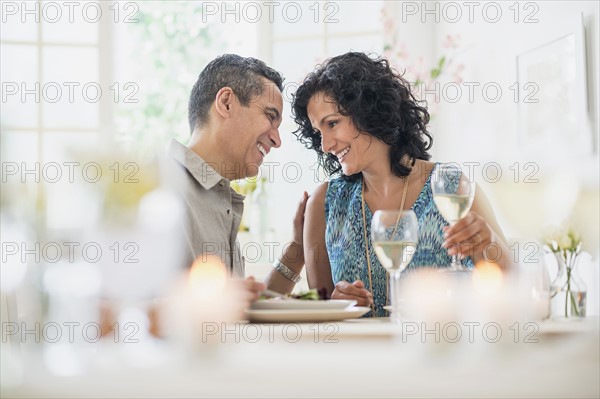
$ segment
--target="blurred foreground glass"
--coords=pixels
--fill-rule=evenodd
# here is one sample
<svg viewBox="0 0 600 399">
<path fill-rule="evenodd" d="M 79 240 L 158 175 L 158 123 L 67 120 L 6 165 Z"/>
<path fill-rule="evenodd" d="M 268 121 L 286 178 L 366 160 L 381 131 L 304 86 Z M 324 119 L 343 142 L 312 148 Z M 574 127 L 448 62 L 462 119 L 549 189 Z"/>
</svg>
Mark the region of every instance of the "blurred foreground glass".
<svg viewBox="0 0 600 399">
<path fill-rule="evenodd" d="M 419 267 L 402 277 L 401 286 L 404 301 L 402 314 L 403 322 L 424 322 L 432 328 L 440 328 L 441 334 L 456 323 L 466 326 L 470 324 L 479 328 L 486 328 L 491 324 L 507 331 L 516 322 L 523 323 L 537 320 L 532 317 L 532 311 L 548 313 L 547 289 L 548 283 L 538 273 L 541 269 L 533 267 L 529 276 L 519 276 L 515 273 L 504 271 L 495 263 L 479 262 L 471 273 L 440 273 L 437 267 Z M 540 295 L 535 302 L 532 293 L 535 289 L 546 293 L 546 301 L 541 300 Z M 511 337 L 508 333 L 505 338 Z"/>
<path fill-rule="evenodd" d="M 226 267 L 220 257 L 205 253 L 196 258 L 188 272 L 178 282 L 167 296 L 160 302 L 159 313 L 159 327 L 161 336 L 167 338 L 189 358 L 193 359 L 199 356 L 209 358 L 205 355 L 215 354 L 216 347 L 222 341 L 220 334 L 214 334 L 219 326 L 241 320 L 244 316 L 244 310 L 250 305 L 241 279 L 229 278 Z"/>
<path fill-rule="evenodd" d="M 82 331 L 74 343 L 64 337 L 56 342 L 45 340 L 43 361 L 52 373 L 63 376 L 76 375 L 86 372 L 90 358 L 94 356 L 96 343 L 102 340 L 137 345 L 122 345 L 128 362 L 139 362 L 153 341 L 150 332 L 153 300 L 163 295 L 183 271 L 182 258 L 184 209 L 182 203 L 169 184 L 176 184 L 176 178 L 170 174 L 168 165 L 158 160 L 139 162 L 126 154 L 104 151 L 92 153 L 77 152 L 73 155 L 76 162 L 95 163 L 97 169 L 102 172 L 94 182 L 76 180 L 60 198 L 64 206 L 48 208 L 48 212 L 63 216 L 66 209 L 71 211 L 69 228 L 49 230 L 45 233 L 54 240 L 63 240 L 82 250 L 76 251 L 72 259 L 66 259 L 64 250 L 61 261 L 44 268 L 43 285 L 48 297 L 48 307 L 44 319 L 46 324 L 68 325 L 76 322 Z M 73 191 L 82 191 L 84 195 L 79 196 L 68 195 Z M 89 199 L 82 204 L 81 198 Z"/>
<path fill-rule="evenodd" d="M 431 185 L 434 201 L 440 213 L 450 225 L 454 225 L 468 213 L 472 205 L 475 193 L 475 182 L 469 176 L 465 175 L 457 164 L 437 164 L 432 172 Z M 450 266 L 450 271 L 471 271 L 458 261 L 458 256 L 454 254 Z"/>
<path fill-rule="evenodd" d="M 90 240 L 99 243 L 100 247 L 110 249 L 109 256 L 103 256 L 99 266 L 102 278 L 101 298 L 110 303 L 118 317 L 114 326 L 123 330 L 123 335 L 139 330 L 141 338 L 148 337 L 151 320 L 147 316 L 150 312 L 150 300 L 163 296 L 188 265 L 183 265 L 185 212 L 181 199 L 176 193 L 177 175 L 173 173 L 168 160 L 148 162 L 140 164 L 122 161 L 115 161 L 121 165 L 129 165 L 128 174 L 121 174 L 117 180 L 114 175 L 105 180 L 101 188 L 102 204 L 102 219 L 88 232 Z M 109 165 L 115 165 L 112 159 Z"/>
<path fill-rule="evenodd" d="M 371 231 L 373 246 L 376 254 L 381 264 L 389 272 L 390 290 L 390 303 L 392 307 L 392 321 L 396 323 L 400 323 L 400 305 L 398 287 L 398 281 L 402 272 L 406 269 L 416 251 L 418 240 L 418 222 L 415 213 L 411 210 L 378 210 L 373 215 L 371 226 Z"/>
<path fill-rule="evenodd" d="M 528 320 L 535 321 L 540 321 L 549 318 L 550 314 L 550 309 L 551 281 L 545 254 L 540 243 L 530 240 L 525 241 L 511 241 L 509 246 L 514 257 L 514 261 L 516 266 L 515 273 L 519 301 L 523 304 L 524 317 Z"/>
</svg>

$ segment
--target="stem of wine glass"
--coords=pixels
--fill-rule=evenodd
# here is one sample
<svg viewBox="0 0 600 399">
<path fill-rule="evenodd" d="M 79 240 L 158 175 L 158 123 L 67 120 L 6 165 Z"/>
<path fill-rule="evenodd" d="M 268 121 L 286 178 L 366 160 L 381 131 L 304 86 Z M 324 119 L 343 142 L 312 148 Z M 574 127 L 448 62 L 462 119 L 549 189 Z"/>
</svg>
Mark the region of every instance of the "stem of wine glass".
<svg viewBox="0 0 600 399">
<path fill-rule="evenodd" d="M 463 265 L 461 265 L 458 260 L 458 255 L 455 254 L 451 256 L 451 262 L 450 266 L 452 269 L 456 269 Z"/>
<path fill-rule="evenodd" d="M 458 256 L 459 255 L 455 254 L 451 256 L 451 261 L 449 269 L 451 271 L 469 271 L 469 269 L 462 264 L 458 259 Z M 452 223 L 451 221 L 449 225 L 453 225 L 457 222 Z"/>
<path fill-rule="evenodd" d="M 458 255 L 454 254 L 451 258 L 450 270 L 455 271 L 469 271 L 469 269 L 462 264 L 458 259 Z"/>
<path fill-rule="evenodd" d="M 399 298 L 398 294 L 399 279 L 401 271 L 399 270 L 395 270 L 390 272 L 390 303 L 392 310 L 390 317 L 392 323 L 399 324 L 401 323 Z"/>
</svg>

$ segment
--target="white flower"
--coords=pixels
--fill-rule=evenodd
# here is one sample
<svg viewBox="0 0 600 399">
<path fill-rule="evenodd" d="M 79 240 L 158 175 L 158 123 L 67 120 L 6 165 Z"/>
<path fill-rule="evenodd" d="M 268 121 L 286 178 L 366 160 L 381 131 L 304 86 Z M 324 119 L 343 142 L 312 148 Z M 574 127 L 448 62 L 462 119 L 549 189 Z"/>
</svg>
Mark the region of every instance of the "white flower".
<svg viewBox="0 0 600 399">
<path fill-rule="evenodd" d="M 581 241 L 579 235 L 573 230 L 564 226 L 551 226 L 545 230 L 544 239 L 545 244 L 550 248 L 552 252 L 565 251 L 575 252 Z"/>
<path fill-rule="evenodd" d="M 572 244 L 571 237 L 567 234 L 568 235 L 563 235 L 559 237 L 558 242 L 558 246 L 559 248 L 564 250 L 568 248 L 571 248 Z"/>
</svg>

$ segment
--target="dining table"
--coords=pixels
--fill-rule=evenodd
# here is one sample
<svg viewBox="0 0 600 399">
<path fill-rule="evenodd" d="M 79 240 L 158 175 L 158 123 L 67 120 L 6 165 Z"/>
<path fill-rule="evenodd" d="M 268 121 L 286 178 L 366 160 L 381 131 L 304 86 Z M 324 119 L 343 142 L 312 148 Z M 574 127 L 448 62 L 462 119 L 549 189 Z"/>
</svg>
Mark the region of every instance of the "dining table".
<svg viewBox="0 0 600 399">
<path fill-rule="evenodd" d="M 341 321 L 292 323 L 205 322 L 190 342 L 142 336 L 131 342 L 105 337 L 97 342 L 81 345 L 76 352 L 66 352 L 62 355 L 80 354 L 79 368 L 53 368 L 51 344 L 44 342 L 33 348 L 12 348 L 13 354 L 3 364 L 3 374 L 2 397 L 59 398 L 135 397 L 257 397 L 261 398 L 326 397 L 600 397 L 600 341 L 598 316 L 589 316 L 581 320 L 570 322 L 550 320 L 507 324 L 468 322 L 427 323 L 410 322 L 392 323 L 389 318 L 365 317 Z"/>
</svg>

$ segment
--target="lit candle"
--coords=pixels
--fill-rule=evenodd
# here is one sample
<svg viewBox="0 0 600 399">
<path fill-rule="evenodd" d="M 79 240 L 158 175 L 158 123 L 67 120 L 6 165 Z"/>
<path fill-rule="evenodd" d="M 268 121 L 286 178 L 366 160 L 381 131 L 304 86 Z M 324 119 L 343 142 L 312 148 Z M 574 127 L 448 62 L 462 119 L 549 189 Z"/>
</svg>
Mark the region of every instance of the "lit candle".
<svg viewBox="0 0 600 399">
<path fill-rule="evenodd" d="M 198 305 L 202 306 L 214 303 L 222 295 L 226 285 L 227 273 L 224 265 L 220 258 L 213 255 L 204 255 L 197 258 L 193 263 L 188 276 L 188 289 L 190 292 L 192 301 Z"/>
<path fill-rule="evenodd" d="M 524 306 L 520 300 L 518 286 L 510 275 L 504 273 L 496 263 L 482 261 L 477 264 L 475 269 L 472 274 L 473 300 L 477 310 L 473 315 L 483 321 L 495 322 L 507 326 L 522 319 Z"/>
<path fill-rule="evenodd" d="M 503 322 L 508 314 L 505 314 L 506 309 L 504 283 L 504 276 L 498 264 L 482 261 L 477 264 L 475 269 L 472 274 L 472 283 L 474 304 L 476 311 L 473 315 L 479 319 L 485 321 Z"/>
<path fill-rule="evenodd" d="M 177 339 L 187 347 L 199 348 L 213 345 L 220 342 L 220 334 L 215 332 L 221 331 L 225 323 L 233 322 L 240 319 L 247 304 L 243 299 L 243 291 L 238 281 L 229 278 L 225 266 L 219 257 L 211 255 L 201 255 L 195 260 L 184 281 L 169 299 L 162 313 L 163 328 L 166 335 Z"/>
<path fill-rule="evenodd" d="M 435 269 L 425 269 L 410 272 L 403 281 L 401 291 L 405 298 L 406 305 L 401 316 L 413 321 L 419 321 L 429 323 L 456 321 L 459 317 L 461 302 L 461 295 L 457 294 L 462 291 L 459 289 L 460 281 L 452 278 L 449 273 L 442 273 Z"/>
<path fill-rule="evenodd" d="M 475 290 L 479 296 L 486 299 L 490 299 L 498 296 L 501 292 L 503 285 L 503 275 L 501 270 L 497 264 L 488 262 L 479 262 L 472 274 L 472 279 Z"/>
</svg>

